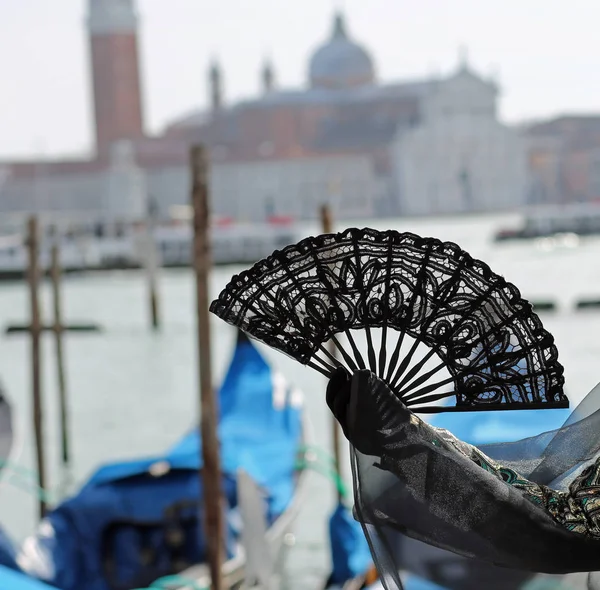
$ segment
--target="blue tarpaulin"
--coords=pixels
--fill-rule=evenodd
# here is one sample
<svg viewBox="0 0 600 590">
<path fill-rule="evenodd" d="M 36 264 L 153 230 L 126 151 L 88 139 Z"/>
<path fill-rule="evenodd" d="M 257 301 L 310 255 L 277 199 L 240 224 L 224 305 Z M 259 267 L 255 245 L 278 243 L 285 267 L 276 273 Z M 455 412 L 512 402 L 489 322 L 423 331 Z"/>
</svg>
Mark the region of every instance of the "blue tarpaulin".
<svg viewBox="0 0 600 590">
<path fill-rule="evenodd" d="M 410 576 L 404 583 L 404 590 L 446 590 L 445 588 L 439 585 L 424 579 L 415 577 L 416 576 Z"/>
<path fill-rule="evenodd" d="M 15 570 L 19 569 L 16 563 L 16 549 L 11 539 L 2 527 L 0 527 L 0 565 Z"/>
<path fill-rule="evenodd" d="M 340 502 L 331 517 L 329 523 L 330 544 L 332 561 L 332 571 L 329 584 L 341 586 L 347 581 L 361 574 L 365 573 L 372 563 L 370 550 L 360 523 L 354 519 L 350 511 Z"/>
<path fill-rule="evenodd" d="M 55 590 L 54 588 L 37 580 L 31 578 L 10 568 L 0 565 L 0 590 Z"/>
<path fill-rule="evenodd" d="M 24 544 L 20 562 L 28 565 L 27 570 L 65 590 L 109 590 L 108 580 L 131 587 L 145 586 L 158 577 L 174 573 L 185 566 L 203 561 L 205 555 L 202 516 L 198 517 L 198 500 L 201 494 L 198 470 L 201 465 L 200 442 L 196 427 L 164 455 L 105 465 L 96 471 L 76 496 L 66 501 L 49 514 L 34 538 Z M 239 340 L 229 369 L 219 393 L 221 412 L 219 431 L 225 495 L 229 512 L 236 507 L 236 472 L 242 468 L 266 491 L 268 518 L 273 519 L 285 509 L 293 496 L 295 465 L 301 431 L 301 409 L 290 403 L 292 393 L 283 378 L 273 373 L 254 345 L 247 340 Z M 229 551 L 231 556 L 236 529 L 233 524 L 229 528 Z M 173 534 L 184 533 L 185 543 L 172 545 Z"/>
</svg>

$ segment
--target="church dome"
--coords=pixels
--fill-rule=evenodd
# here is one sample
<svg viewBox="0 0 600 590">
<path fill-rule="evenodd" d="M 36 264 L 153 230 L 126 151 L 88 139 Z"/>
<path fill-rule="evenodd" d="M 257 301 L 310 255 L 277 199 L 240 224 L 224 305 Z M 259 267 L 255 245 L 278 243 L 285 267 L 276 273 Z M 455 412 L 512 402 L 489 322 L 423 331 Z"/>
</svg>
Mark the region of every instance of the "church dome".
<svg viewBox="0 0 600 590">
<path fill-rule="evenodd" d="M 375 81 L 375 69 L 369 53 L 362 47 L 351 40 L 347 34 L 344 19 L 341 14 L 337 14 L 334 21 L 332 36 L 327 42 L 316 50 L 310 60 L 309 75 L 311 87 L 340 89 L 356 87 L 370 84 Z"/>
</svg>

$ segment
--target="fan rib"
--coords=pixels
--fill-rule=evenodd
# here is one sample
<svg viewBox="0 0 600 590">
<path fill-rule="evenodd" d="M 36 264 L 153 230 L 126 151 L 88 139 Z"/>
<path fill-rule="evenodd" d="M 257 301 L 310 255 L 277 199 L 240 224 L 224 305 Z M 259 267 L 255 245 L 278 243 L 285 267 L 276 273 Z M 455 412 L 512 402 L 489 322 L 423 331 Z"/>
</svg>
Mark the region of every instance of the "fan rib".
<svg viewBox="0 0 600 590">
<path fill-rule="evenodd" d="M 391 377 L 394 373 L 399 357 L 406 330 L 402 330 L 394 351 L 387 374 L 386 379 L 388 383 L 392 381 Z M 433 244 L 429 243 L 424 252 L 423 261 L 419 270 L 415 284 L 419 285 L 426 273 L 428 263 L 430 258 Z M 410 302 L 409 313 L 406 314 L 406 317 L 411 317 L 414 310 L 414 306 L 416 302 L 417 298 L 420 294 L 418 289 L 414 289 Z"/>
<path fill-rule="evenodd" d="M 443 399 L 455 395 L 455 391 L 453 389 L 448 391 L 443 392 L 432 395 L 426 395 L 419 399 L 415 400 L 402 400 L 404 404 L 408 407 L 410 407 L 417 403 L 429 403 Z"/>
<path fill-rule="evenodd" d="M 343 365 L 334 353 L 335 353 L 335 350 L 331 351 L 327 347 L 322 344 L 320 345 L 319 346 L 319 351 L 326 355 L 335 365 L 337 367 L 343 366 Z"/>
<path fill-rule="evenodd" d="M 398 389 L 402 388 L 406 383 L 410 382 L 413 377 L 415 377 L 436 352 L 433 348 L 430 348 L 426 355 L 411 368 L 397 386 Z M 446 366 L 443 363 L 442 366 Z"/>
<path fill-rule="evenodd" d="M 367 339 L 368 355 L 369 364 L 371 372 L 377 374 L 377 364 L 373 342 L 370 328 L 367 327 L 366 334 Z"/>
<path fill-rule="evenodd" d="M 366 369 L 366 365 L 362 356 L 349 330 L 344 330 L 347 337 L 359 366 L 362 370 Z"/>
<path fill-rule="evenodd" d="M 367 295 L 370 293 L 372 286 L 365 283 L 361 257 L 358 247 L 358 240 L 353 240 L 353 245 L 356 268 L 357 275 L 355 280 L 363 287 L 361 291 L 360 304 L 363 310 L 363 315 L 366 315 L 368 309 L 367 302 Z M 376 365 L 375 352 L 373 346 L 372 336 L 370 326 L 365 323 L 365 329 L 367 341 L 367 353 L 370 370 L 376 374 Z"/>
<path fill-rule="evenodd" d="M 421 343 L 419 339 L 415 338 L 408 352 L 401 362 L 391 382 L 391 387 L 394 388 L 396 382 L 402 375 L 406 370 L 410 364 L 414 355 L 418 348 Z"/>
<path fill-rule="evenodd" d="M 388 326 L 388 317 L 384 312 L 383 317 L 382 334 L 379 358 L 379 370 L 378 375 L 383 379 L 385 371 L 387 356 L 386 342 Z M 388 295 L 390 290 L 391 272 L 392 263 L 393 241 L 389 234 L 385 234 L 388 241 L 388 247 L 386 264 L 385 285 L 385 289 L 384 294 Z"/>
<path fill-rule="evenodd" d="M 336 347 L 340 352 L 343 358 L 346 362 L 349 368 L 353 371 L 357 371 L 358 367 L 350 355 L 346 351 L 337 338 L 335 334 L 331 334 L 331 339 Z"/>
<path fill-rule="evenodd" d="M 310 249 L 310 254 L 313 261 L 316 273 L 321 282 L 326 288 L 330 301 L 330 307 L 335 309 L 342 314 L 342 312 L 337 301 L 337 294 L 335 289 L 321 266 L 321 262 L 328 266 L 327 262 L 321 259 L 315 249 Z M 330 339 L 341 354 L 348 365 L 352 370 L 356 371 L 357 367 L 336 338 L 335 334 L 331 334 Z M 339 364 L 338 360 L 320 345 L 319 348 L 333 360 Z M 330 237 L 335 240 L 334 234 L 325 234 L 321 236 L 322 241 L 326 237 Z"/>
<path fill-rule="evenodd" d="M 395 389 L 405 394 L 411 391 L 424 383 L 441 370 L 446 367 L 445 363 L 441 363 L 423 374 L 413 381 L 409 381 L 404 383 L 400 383 Z"/>
<path fill-rule="evenodd" d="M 327 371 L 315 363 L 311 360 L 310 360 L 305 364 L 308 366 L 312 368 L 328 378 L 331 376 L 331 373 Z"/>
<path fill-rule="evenodd" d="M 387 369 L 387 373 L 385 377 L 385 381 L 390 384 L 391 378 L 398 362 L 404 338 L 405 332 L 401 331 L 395 346 Z"/>
<path fill-rule="evenodd" d="M 463 257 L 457 265 L 452 274 L 450 280 L 447 280 L 437 294 L 435 301 L 429 312 L 429 318 L 422 329 L 426 330 L 431 326 L 439 311 L 448 296 L 450 296 L 458 290 L 458 279 L 464 270 L 465 266 L 465 257 Z M 416 339 L 408 354 L 408 359 L 404 359 L 394 377 L 392 382 L 394 387 L 398 380 L 406 370 L 419 344 L 419 339 Z M 423 262 L 423 268 L 426 268 L 426 264 Z"/>
<path fill-rule="evenodd" d="M 403 373 L 399 370 L 390 386 L 395 389 L 400 389 L 416 375 L 426 363 L 436 352 L 432 347 L 425 357 L 411 369 L 397 385 L 395 382 Z M 415 381 L 410 387 L 403 390 L 404 393 L 423 383 L 434 374 L 446 366 L 444 361 L 426 374 Z M 502 286 L 500 280 L 495 284 L 493 284 L 491 288 L 475 300 L 474 306 L 479 306 L 492 294 L 494 290 Z M 468 314 L 468 310 L 462 313 L 460 320 L 456 321 L 449 336 L 449 339 L 456 335 L 456 334 L 461 327 L 461 323 Z M 473 344 L 479 343 L 482 339 L 478 339 Z M 486 365 L 481 365 L 480 368 L 487 368 Z M 472 361 L 477 361 L 477 357 L 475 357 Z M 482 347 L 481 352 L 485 352 Z"/>
<path fill-rule="evenodd" d="M 452 376 L 426 386 L 422 388 L 415 391 L 409 395 L 406 395 L 407 392 L 403 391 L 399 393 L 400 396 L 403 401 L 414 400 L 422 396 L 430 393 L 436 390 L 440 387 L 454 382 L 455 378 Z"/>
<path fill-rule="evenodd" d="M 325 360 L 320 357 L 319 358 L 318 353 L 313 356 L 314 360 L 319 362 L 325 369 L 329 371 L 328 375 L 330 376 L 335 372 L 336 368 L 337 367 L 330 364 Z"/>
</svg>

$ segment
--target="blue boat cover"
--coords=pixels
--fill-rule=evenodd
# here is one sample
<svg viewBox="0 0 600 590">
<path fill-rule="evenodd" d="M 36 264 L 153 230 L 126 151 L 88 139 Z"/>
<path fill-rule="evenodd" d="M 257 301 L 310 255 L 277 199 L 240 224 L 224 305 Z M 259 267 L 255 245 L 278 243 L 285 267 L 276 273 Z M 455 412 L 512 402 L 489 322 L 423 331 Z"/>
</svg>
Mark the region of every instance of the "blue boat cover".
<svg viewBox="0 0 600 590">
<path fill-rule="evenodd" d="M 439 585 L 425 579 L 414 576 L 410 576 L 406 581 L 403 581 L 404 586 L 404 590 L 446 590 L 445 588 Z"/>
<path fill-rule="evenodd" d="M 345 582 L 366 572 L 372 563 L 370 550 L 360 523 L 354 519 L 349 509 L 339 502 L 329 521 L 329 529 L 332 564 L 332 572 L 327 585 L 342 586 Z"/>
<path fill-rule="evenodd" d="M 54 588 L 38 580 L 29 577 L 10 568 L 0 565 L 0 590 L 54 590 Z"/>
<path fill-rule="evenodd" d="M 113 590 L 148 586 L 153 580 L 179 571 L 206 558 L 202 515 L 197 508 L 202 488 L 198 473 L 201 463 L 199 431 L 195 427 L 178 443 L 163 455 L 105 465 L 93 474 L 77 495 L 58 506 L 41 524 L 35 537 L 25 541 L 18 562 L 27 571 L 64 590 Z M 236 507 L 236 476 L 238 469 L 243 469 L 266 491 L 268 519 L 273 520 L 289 505 L 294 489 L 295 466 L 301 433 L 301 408 L 295 402 L 296 397 L 281 375 L 274 373 L 252 343 L 247 340 L 239 340 L 232 361 L 219 393 L 221 414 L 219 423 L 224 489 L 227 502 L 228 550 L 231 557 L 238 532 L 234 516 Z"/>
<path fill-rule="evenodd" d="M 16 561 L 16 549 L 12 541 L 4 529 L 0 526 L 0 565 L 15 570 L 19 570 Z"/>
</svg>

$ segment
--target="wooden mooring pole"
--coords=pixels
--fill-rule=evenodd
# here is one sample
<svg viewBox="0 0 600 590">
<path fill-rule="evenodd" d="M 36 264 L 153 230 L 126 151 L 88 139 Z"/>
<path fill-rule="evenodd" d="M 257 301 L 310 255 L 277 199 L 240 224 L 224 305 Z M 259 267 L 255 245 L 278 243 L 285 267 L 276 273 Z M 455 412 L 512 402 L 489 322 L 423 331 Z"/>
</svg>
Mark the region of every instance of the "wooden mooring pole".
<svg viewBox="0 0 600 590">
<path fill-rule="evenodd" d="M 33 216 L 29 219 L 28 228 L 28 252 L 29 256 L 28 279 L 30 294 L 30 306 L 31 322 L 30 326 L 31 344 L 32 392 L 32 414 L 36 448 L 38 483 L 40 490 L 46 490 L 43 426 L 43 411 L 41 395 L 41 371 L 40 350 L 41 322 L 38 292 L 39 280 L 39 242 L 37 217 Z M 42 493 L 39 502 L 39 511 L 40 519 L 45 516 L 47 507 Z"/>
<path fill-rule="evenodd" d="M 158 274 L 160 263 L 160 256 L 154 235 L 156 211 L 156 207 L 153 201 L 151 201 L 148 208 L 148 213 L 144 238 L 144 255 L 148 280 L 151 320 L 151 325 L 154 331 L 160 329 L 160 310 L 158 292 Z"/>
<path fill-rule="evenodd" d="M 51 254 L 51 276 L 53 300 L 53 308 L 54 314 L 53 329 L 55 341 L 56 360 L 58 381 L 61 442 L 61 453 L 63 468 L 68 470 L 70 460 L 68 414 L 66 384 L 64 364 L 64 356 L 63 341 L 64 327 L 62 317 L 61 288 L 60 290 L 61 279 L 60 256 L 59 246 L 56 243 L 52 245 Z"/>
<path fill-rule="evenodd" d="M 212 590 L 224 590 L 221 567 L 224 561 L 224 528 L 220 455 L 217 431 L 218 421 L 218 408 L 212 385 L 210 324 L 209 319 L 209 278 L 211 263 L 209 232 L 209 180 L 207 154 L 203 146 L 192 146 L 190 156 L 194 236 L 193 262 L 196 282 L 198 338 L 197 342 L 200 379 L 200 426 L 202 442 L 203 464 L 200 475 L 203 488 L 205 529 L 206 533 L 208 560 Z"/>
<path fill-rule="evenodd" d="M 145 259 L 149 293 L 149 299 L 151 318 L 151 325 L 154 331 L 160 329 L 159 302 L 157 288 L 158 262 L 156 248 L 150 228 L 147 228 L 144 240 L 146 245 L 145 250 Z"/>
<path fill-rule="evenodd" d="M 340 469 L 341 463 L 340 436 L 340 429 L 336 418 L 332 416 L 331 428 L 332 430 L 332 450 L 335 463 L 335 470 L 338 475 L 341 475 Z M 332 224 L 331 213 L 328 205 L 323 205 L 321 208 L 321 214 L 322 232 L 326 234 L 328 233 L 332 233 Z M 329 353 L 335 357 L 337 354 L 337 350 L 333 342 L 329 341 Z M 338 501 L 342 502 L 342 491 L 338 485 L 337 493 Z"/>
</svg>

